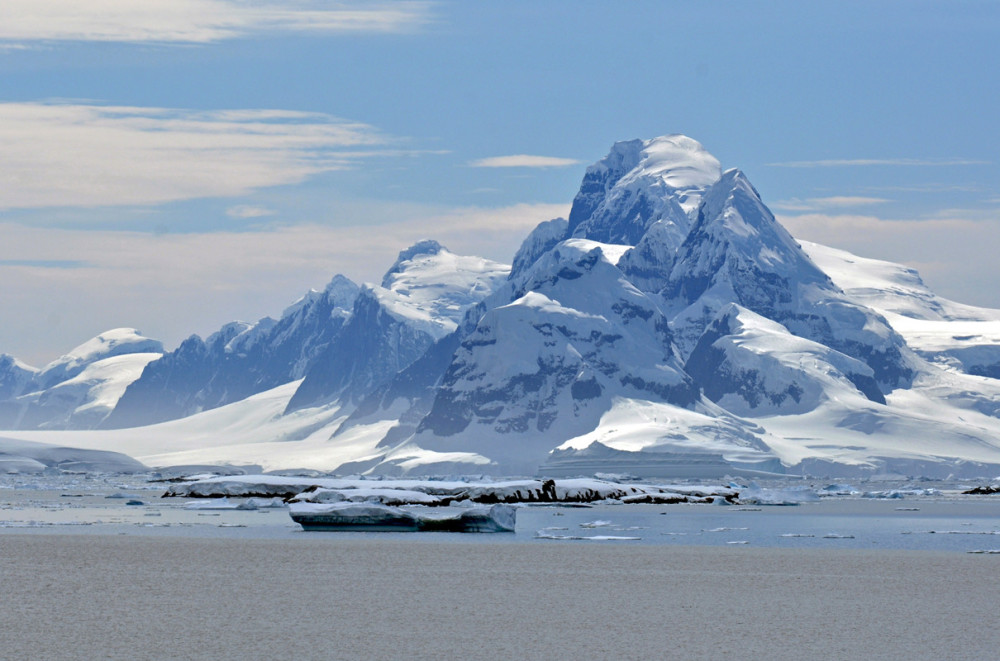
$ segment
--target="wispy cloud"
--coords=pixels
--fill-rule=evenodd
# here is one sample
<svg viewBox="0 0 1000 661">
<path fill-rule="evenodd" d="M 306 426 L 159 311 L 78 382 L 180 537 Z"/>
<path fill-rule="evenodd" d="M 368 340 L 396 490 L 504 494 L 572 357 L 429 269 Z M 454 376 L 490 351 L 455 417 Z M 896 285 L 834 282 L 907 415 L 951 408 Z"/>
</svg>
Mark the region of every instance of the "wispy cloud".
<svg viewBox="0 0 1000 661">
<path fill-rule="evenodd" d="M 857 196 L 832 196 L 826 197 L 801 199 L 795 198 L 776 202 L 770 205 L 775 209 L 784 211 L 801 212 L 813 211 L 822 209 L 855 207 L 886 203 L 892 201 L 884 198 Z"/>
<path fill-rule="evenodd" d="M 772 167 L 801 168 L 834 167 L 875 166 L 952 166 L 989 165 L 991 161 L 958 158 L 948 159 L 923 159 L 897 158 L 895 159 L 835 159 L 804 161 L 772 162 L 765 165 Z"/>
<path fill-rule="evenodd" d="M 54 260 L 9 259 L 0 259 L 0 267 L 20 267 L 50 269 L 74 269 L 86 267 L 88 263 L 78 260 L 70 260 L 66 259 Z"/>
<path fill-rule="evenodd" d="M 4 0 L 0 5 L 0 40 L 17 42 L 52 41 L 159 42 L 204 43 L 249 36 L 261 33 L 387 33 L 411 31 L 429 23 L 432 3 L 426 2 L 375 2 L 316 0 L 294 0 L 283 2 L 268 0 Z"/>
<path fill-rule="evenodd" d="M 262 187 L 297 183 L 321 172 L 347 168 L 366 155 L 365 150 L 392 141 L 373 127 L 322 114 L 275 110 L 239 110 L 202 112 L 177 109 L 46 103 L 0 103 L 0 208 L 153 204 L 179 200 L 241 195 Z"/>
<path fill-rule="evenodd" d="M 579 164 L 581 162 L 575 159 L 543 156 L 521 154 L 505 156 L 493 157 L 476 160 L 469 162 L 469 167 L 492 168 L 540 168 L 563 167 Z"/>
<path fill-rule="evenodd" d="M 266 217 L 275 214 L 273 210 L 265 207 L 249 205 L 237 205 L 226 209 L 226 215 L 232 218 L 243 219 Z"/>
<path fill-rule="evenodd" d="M 891 186 L 887 185 L 879 186 L 867 186 L 866 190 L 877 192 L 891 192 L 924 193 L 936 194 L 937 193 L 948 193 L 979 192 L 983 190 L 982 186 L 972 183 L 957 184 L 951 183 L 945 183 L 930 182 Z"/>
</svg>

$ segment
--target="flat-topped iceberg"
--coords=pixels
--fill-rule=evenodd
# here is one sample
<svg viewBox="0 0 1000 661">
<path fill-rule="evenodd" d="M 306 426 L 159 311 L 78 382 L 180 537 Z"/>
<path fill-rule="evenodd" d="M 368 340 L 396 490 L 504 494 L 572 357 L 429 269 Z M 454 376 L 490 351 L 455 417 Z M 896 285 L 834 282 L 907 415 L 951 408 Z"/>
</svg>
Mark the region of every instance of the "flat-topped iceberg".
<svg viewBox="0 0 1000 661">
<path fill-rule="evenodd" d="M 290 517 L 306 530 L 333 531 L 410 532 L 458 532 L 483 533 L 514 532 L 516 517 L 515 507 L 502 504 L 487 506 L 434 508 L 430 509 L 401 508 L 372 502 L 303 503 L 296 502 L 289 505 Z"/>
</svg>

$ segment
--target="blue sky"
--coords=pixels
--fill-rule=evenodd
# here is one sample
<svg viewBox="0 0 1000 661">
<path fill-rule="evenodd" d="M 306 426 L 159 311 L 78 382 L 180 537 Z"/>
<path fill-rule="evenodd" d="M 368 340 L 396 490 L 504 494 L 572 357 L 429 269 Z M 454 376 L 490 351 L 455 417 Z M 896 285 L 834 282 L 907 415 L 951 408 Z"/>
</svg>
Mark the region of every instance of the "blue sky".
<svg viewBox="0 0 1000 661">
<path fill-rule="evenodd" d="M 338 271 L 358 281 L 377 281 L 399 250 L 422 237 L 436 237 L 454 250 L 508 261 L 523 236 L 538 222 L 567 212 L 586 165 L 602 157 L 614 141 L 682 132 L 702 142 L 725 166 L 742 168 L 777 215 L 796 236 L 915 266 L 939 293 L 964 302 L 1000 307 L 1000 278 L 993 253 L 1000 242 L 1000 135 L 994 123 L 1000 95 L 1000 4 L 992 2 L 448 2 L 368 2 L 193 0 L 5 0 L 0 9 L 0 237 L 0 349 L 38 366 L 109 327 L 131 326 L 172 346 L 191 333 L 208 334 L 228 320 L 274 316 L 310 287 L 320 288 Z"/>
</svg>

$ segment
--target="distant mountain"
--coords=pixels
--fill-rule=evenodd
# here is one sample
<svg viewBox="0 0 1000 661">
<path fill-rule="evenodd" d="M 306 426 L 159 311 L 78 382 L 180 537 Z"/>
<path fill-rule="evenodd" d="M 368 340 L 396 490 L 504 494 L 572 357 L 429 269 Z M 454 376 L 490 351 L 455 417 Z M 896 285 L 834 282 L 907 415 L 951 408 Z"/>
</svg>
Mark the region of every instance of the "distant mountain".
<svg viewBox="0 0 1000 661">
<path fill-rule="evenodd" d="M 88 429 L 98 426 L 112 411 L 128 385 L 138 378 L 147 364 L 160 358 L 164 348 L 159 341 L 144 337 L 135 329 L 121 328 L 107 331 L 84 343 L 39 370 L 28 367 L 8 357 L 0 357 L 0 427 L 10 429 L 31 429 L 36 428 L 63 429 L 67 428 Z"/>
<path fill-rule="evenodd" d="M 313 363 L 289 404 L 288 412 L 337 399 L 357 402 L 384 384 L 423 355 L 436 341 L 455 331 L 465 312 L 488 295 L 507 278 L 509 267 L 480 258 L 455 255 L 435 241 L 423 241 L 402 252 L 384 277 L 381 286 L 366 285 L 357 298 L 351 318 L 337 338 Z"/>
<path fill-rule="evenodd" d="M 23 393 L 26 388 L 38 373 L 37 369 L 25 364 L 8 354 L 0 354 L 0 403 L 13 398 Z"/>
<path fill-rule="evenodd" d="M 614 471 L 648 476 L 709 477 L 730 474 L 907 475 L 996 475 L 1000 469 L 1000 312 L 950 302 L 933 294 L 912 269 L 798 241 L 781 226 L 741 171 L 725 170 L 696 140 L 675 135 L 617 143 L 606 157 L 587 169 L 568 218 L 542 222 L 524 241 L 509 267 L 479 258 L 454 255 L 432 240 L 402 251 L 380 284 L 355 285 L 339 275 L 323 292 L 310 292 L 276 320 L 230 324 L 203 341 L 195 335 L 169 354 L 142 352 L 140 340 L 123 337 L 99 350 L 81 349 L 40 371 L 0 356 L 0 426 L 25 429 L 104 427 L 101 432 L 17 432 L 17 438 L 129 453 L 147 463 L 253 462 L 269 468 L 307 468 L 380 474 L 475 473 L 572 475 Z"/>
<path fill-rule="evenodd" d="M 266 317 L 254 324 L 235 322 L 228 324 L 204 340 L 195 335 L 182 342 L 179 347 L 148 366 L 141 377 L 129 386 L 115 409 L 103 424 L 104 428 L 134 427 L 179 418 L 237 401 L 303 377 L 311 364 L 334 340 L 351 317 L 360 287 L 339 274 L 321 291 L 312 290 L 286 309 L 278 321 Z"/>
</svg>

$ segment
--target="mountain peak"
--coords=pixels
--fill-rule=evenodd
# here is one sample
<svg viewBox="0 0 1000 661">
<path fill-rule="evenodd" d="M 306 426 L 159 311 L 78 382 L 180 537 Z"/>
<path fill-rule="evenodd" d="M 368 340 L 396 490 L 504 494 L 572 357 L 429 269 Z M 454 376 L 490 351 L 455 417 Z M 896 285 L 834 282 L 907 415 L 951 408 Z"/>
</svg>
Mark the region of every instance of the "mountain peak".
<svg viewBox="0 0 1000 661">
<path fill-rule="evenodd" d="M 635 245 L 653 223 L 662 220 L 675 227 L 678 245 L 690 227 L 704 191 L 719 179 L 721 172 L 719 161 L 694 140 L 682 135 L 670 135 L 643 141 L 637 140 L 616 143 L 607 156 L 587 169 L 570 213 L 568 235 L 609 243 Z"/>
<path fill-rule="evenodd" d="M 393 281 L 393 276 L 401 272 L 405 269 L 405 264 L 421 256 L 433 257 L 443 252 L 449 252 L 445 247 L 435 240 L 429 239 L 424 239 L 403 250 L 399 253 L 396 261 L 389 269 L 383 277 L 382 286 L 386 288 L 390 288 Z"/>
<path fill-rule="evenodd" d="M 656 176 L 673 188 L 702 188 L 710 185 L 720 178 L 720 162 L 697 141 L 681 134 L 674 134 L 653 138 L 642 142 L 637 165 L 628 174 L 633 177 L 646 176 Z"/>
</svg>

